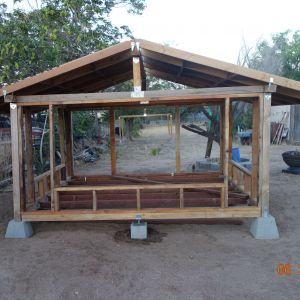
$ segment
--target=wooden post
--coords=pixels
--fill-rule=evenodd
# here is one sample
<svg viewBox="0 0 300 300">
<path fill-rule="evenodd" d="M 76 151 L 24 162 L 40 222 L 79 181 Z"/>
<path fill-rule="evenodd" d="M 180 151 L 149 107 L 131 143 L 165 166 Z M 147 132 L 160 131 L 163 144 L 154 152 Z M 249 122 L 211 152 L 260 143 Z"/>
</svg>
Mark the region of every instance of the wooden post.
<svg viewBox="0 0 300 300">
<path fill-rule="evenodd" d="M 232 153 L 233 135 L 233 114 L 232 105 L 232 101 L 230 101 L 229 106 L 229 133 L 228 150 L 228 156 L 229 160 L 232 160 Z M 232 173 L 233 168 L 232 167 L 230 164 L 228 167 L 228 178 L 231 179 L 233 174 Z"/>
<path fill-rule="evenodd" d="M 110 136 L 111 154 L 111 173 L 113 176 L 116 175 L 116 152 L 115 133 L 115 117 L 114 110 L 112 107 L 109 111 L 109 115 L 110 131 Z"/>
<path fill-rule="evenodd" d="M 224 173 L 224 134 L 223 136 L 224 128 L 224 104 L 223 102 L 220 106 L 220 145 L 220 165 L 220 171 L 223 175 Z"/>
<path fill-rule="evenodd" d="M 34 204 L 35 198 L 34 182 L 33 165 L 33 152 L 32 143 L 33 145 L 32 136 L 32 123 L 31 114 L 30 110 L 24 110 L 25 132 L 25 151 L 26 173 L 26 202 L 30 205 Z"/>
<path fill-rule="evenodd" d="M 141 71 L 140 58 L 138 57 L 133 57 L 132 61 L 133 63 L 133 79 L 134 91 L 141 91 L 142 82 L 141 81 Z"/>
<path fill-rule="evenodd" d="M 233 136 L 233 114 L 232 105 L 232 101 L 230 101 L 229 106 L 229 134 L 228 151 L 229 154 L 228 155 L 230 161 L 232 158 L 232 152 Z"/>
<path fill-rule="evenodd" d="M 251 189 L 250 196 L 252 200 L 256 203 L 257 203 L 258 188 L 258 179 L 259 157 L 259 144 L 260 118 L 259 114 L 260 106 L 259 99 L 255 99 L 257 100 L 253 100 L 252 107 L 252 162 Z"/>
<path fill-rule="evenodd" d="M 180 106 L 176 106 L 175 126 L 176 144 L 176 173 L 180 173 L 181 168 L 180 145 Z"/>
<path fill-rule="evenodd" d="M 182 188 L 180 188 L 180 208 L 184 208 L 184 189 Z"/>
<path fill-rule="evenodd" d="M 66 173 L 67 179 L 69 179 L 74 175 L 73 158 L 73 136 L 72 115 L 71 111 L 66 111 L 65 109 L 64 113 L 65 129 L 66 151 Z"/>
<path fill-rule="evenodd" d="M 50 104 L 49 107 L 49 131 L 50 161 L 50 179 L 51 199 L 51 210 L 54 211 L 55 209 L 56 199 L 56 195 L 54 190 L 56 185 L 55 182 L 55 137 L 54 118 L 54 108 L 52 104 Z"/>
<path fill-rule="evenodd" d="M 54 211 L 59 211 L 60 207 L 59 201 L 59 197 L 58 192 L 54 190 L 53 195 L 54 193 Z"/>
<path fill-rule="evenodd" d="M 58 109 L 58 114 L 59 130 L 60 148 L 61 160 L 61 164 L 66 164 L 66 154 L 65 139 L 66 141 L 65 134 L 65 127 L 64 116 L 64 112 L 62 108 Z M 65 180 L 65 172 L 63 172 L 62 180 Z"/>
<path fill-rule="evenodd" d="M 96 211 L 97 209 L 97 197 L 96 192 L 97 191 L 93 190 L 93 211 Z"/>
<path fill-rule="evenodd" d="M 224 192 L 222 195 L 225 199 L 220 203 L 225 206 L 223 207 L 228 207 L 228 179 L 229 159 L 229 123 L 230 103 L 230 99 L 227 97 L 225 100 L 224 114 L 223 118 L 224 122 L 223 128 L 224 142 L 224 166 L 223 170 L 224 178 Z"/>
<path fill-rule="evenodd" d="M 140 210 L 141 208 L 141 202 L 140 193 L 140 189 L 136 189 L 136 194 L 137 206 L 137 210 Z"/>
<path fill-rule="evenodd" d="M 21 212 L 23 212 L 25 208 L 24 193 L 24 179 L 23 156 L 23 143 L 22 134 L 23 124 L 22 111 L 22 107 L 18 107 L 16 103 L 11 103 L 10 106 L 11 128 L 11 138 L 12 160 L 13 186 L 13 195 L 14 217 L 15 221 L 21 221 Z"/>
<path fill-rule="evenodd" d="M 270 121 L 271 99 L 271 93 L 265 93 L 259 97 L 260 105 L 260 142 L 259 165 L 259 203 L 262 212 L 262 216 L 267 216 L 269 213 L 269 164 L 270 142 Z"/>
</svg>

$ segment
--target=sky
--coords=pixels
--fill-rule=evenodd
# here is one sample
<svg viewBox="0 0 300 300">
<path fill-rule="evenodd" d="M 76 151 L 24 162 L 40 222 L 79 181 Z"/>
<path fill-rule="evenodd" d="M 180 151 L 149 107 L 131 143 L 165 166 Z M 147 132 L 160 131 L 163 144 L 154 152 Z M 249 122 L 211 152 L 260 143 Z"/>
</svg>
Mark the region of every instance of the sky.
<svg viewBox="0 0 300 300">
<path fill-rule="evenodd" d="M 147 7 L 142 16 L 128 15 L 124 8 L 115 9 L 111 14 L 110 18 L 115 25 L 128 25 L 132 31 L 135 38 L 141 38 L 160 43 L 165 43 L 171 46 L 184 50 L 233 63 L 236 63 L 239 51 L 244 40 L 249 47 L 254 47 L 257 42 L 262 39 L 270 39 L 271 34 L 284 31 L 288 29 L 295 30 L 300 30 L 300 0 L 213 0 L 201 1 L 203 0 L 146 0 Z M 7 0 L 6 3 L 11 7 L 14 0 Z"/>
</svg>

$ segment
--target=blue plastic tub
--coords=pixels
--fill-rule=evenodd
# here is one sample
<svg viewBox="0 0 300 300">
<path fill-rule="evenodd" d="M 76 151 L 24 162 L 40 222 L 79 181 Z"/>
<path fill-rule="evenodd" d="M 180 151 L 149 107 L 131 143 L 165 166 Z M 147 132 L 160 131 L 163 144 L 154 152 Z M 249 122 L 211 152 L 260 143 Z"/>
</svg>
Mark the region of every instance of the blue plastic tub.
<svg viewBox="0 0 300 300">
<path fill-rule="evenodd" d="M 241 162 L 240 153 L 240 148 L 232 148 L 232 160 L 237 162 Z"/>
</svg>

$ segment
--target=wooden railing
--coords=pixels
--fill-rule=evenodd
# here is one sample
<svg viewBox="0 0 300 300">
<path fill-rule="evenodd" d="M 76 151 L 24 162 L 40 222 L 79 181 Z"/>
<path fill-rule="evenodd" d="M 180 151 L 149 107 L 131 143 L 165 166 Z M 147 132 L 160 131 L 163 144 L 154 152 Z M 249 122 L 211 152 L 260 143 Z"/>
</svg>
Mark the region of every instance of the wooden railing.
<svg viewBox="0 0 300 300">
<path fill-rule="evenodd" d="M 43 199 L 46 195 L 50 195 L 50 170 L 39 175 L 34 178 L 35 190 L 37 193 L 36 201 Z M 63 177 L 63 173 L 65 172 L 65 164 L 62 164 L 55 167 L 55 181 L 57 185 L 60 185 L 60 183 Z"/>
<path fill-rule="evenodd" d="M 146 190 L 176 189 L 180 190 L 179 191 L 179 203 L 180 208 L 184 208 L 184 189 L 202 189 L 213 188 L 220 189 L 220 199 L 221 207 L 224 208 L 224 182 L 217 182 L 219 183 L 214 183 L 180 184 L 153 184 L 133 185 L 119 186 L 121 185 L 99 186 L 77 186 L 59 187 L 54 189 L 54 210 L 58 212 L 60 208 L 59 199 L 59 192 L 69 192 L 90 191 L 92 195 L 93 203 L 92 210 L 97 211 L 97 191 L 113 191 L 136 190 L 136 206 L 137 210 L 141 210 L 141 191 Z"/>
<path fill-rule="evenodd" d="M 252 176 L 251 171 L 244 167 L 238 163 L 230 159 L 229 164 L 229 179 L 243 192 L 247 194 L 251 197 L 252 183 Z"/>
</svg>

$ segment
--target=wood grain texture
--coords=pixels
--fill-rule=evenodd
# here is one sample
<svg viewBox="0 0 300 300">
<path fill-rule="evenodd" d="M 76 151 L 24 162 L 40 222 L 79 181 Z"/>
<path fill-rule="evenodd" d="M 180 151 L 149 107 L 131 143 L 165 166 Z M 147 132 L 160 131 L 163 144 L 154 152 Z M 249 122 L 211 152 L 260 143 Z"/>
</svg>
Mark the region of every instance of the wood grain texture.
<svg viewBox="0 0 300 300">
<path fill-rule="evenodd" d="M 25 152 L 26 174 L 26 202 L 30 205 L 34 204 L 35 198 L 34 182 L 33 163 L 33 151 L 32 144 L 33 146 L 32 133 L 32 125 L 31 112 L 28 110 L 24 110 L 24 114 L 25 136 Z"/>
<path fill-rule="evenodd" d="M 22 108 L 17 106 L 10 107 L 11 127 L 11 136 L 12 158 L 13 185 L 13 198 L 14 214 L 14 218 L 17 222 L 21 220 L 21 212 L 24 211 L 25 206 L 24 204 L 25 200 L 24 185 L 24 177 L 23 154 L 23 140 L 22 135 L 23 121 L 23 117 Z"/>
<path fill-rule="evenodd" d="M 260 207 L 252 207 L 244 206 L 246 207 L 232 208 L 182 208 L 174 209 L 168 208 L 135 210 L 129 209 L 124 209 L 120 210 L 116 209 L 109 210 L 109 209 L 93 211 L 91 210 L 67 210 L 56 212 L 42 211 L 22 212 L 22 220 L 35 222 L 36 221 L 79 221 L 112 220 L 134 220 L 137 214 L 141 215 L 143 220 L 161 220 L 184 219 L 198 219 L 221 218 L 252 218 L 260 216 L 261 212 Z"/>
<path fill-rule="evenodd" d="M 116 149 L 115 130 L 115 116 L 114 109 L 110 109 L 109 112 L 109 120 L 110 132 L 111 158 L 111 175 L 113 175 L 113 177 L 116 173 L 116 167 L 117 169 L 116 162 Z"/>
</svg>

